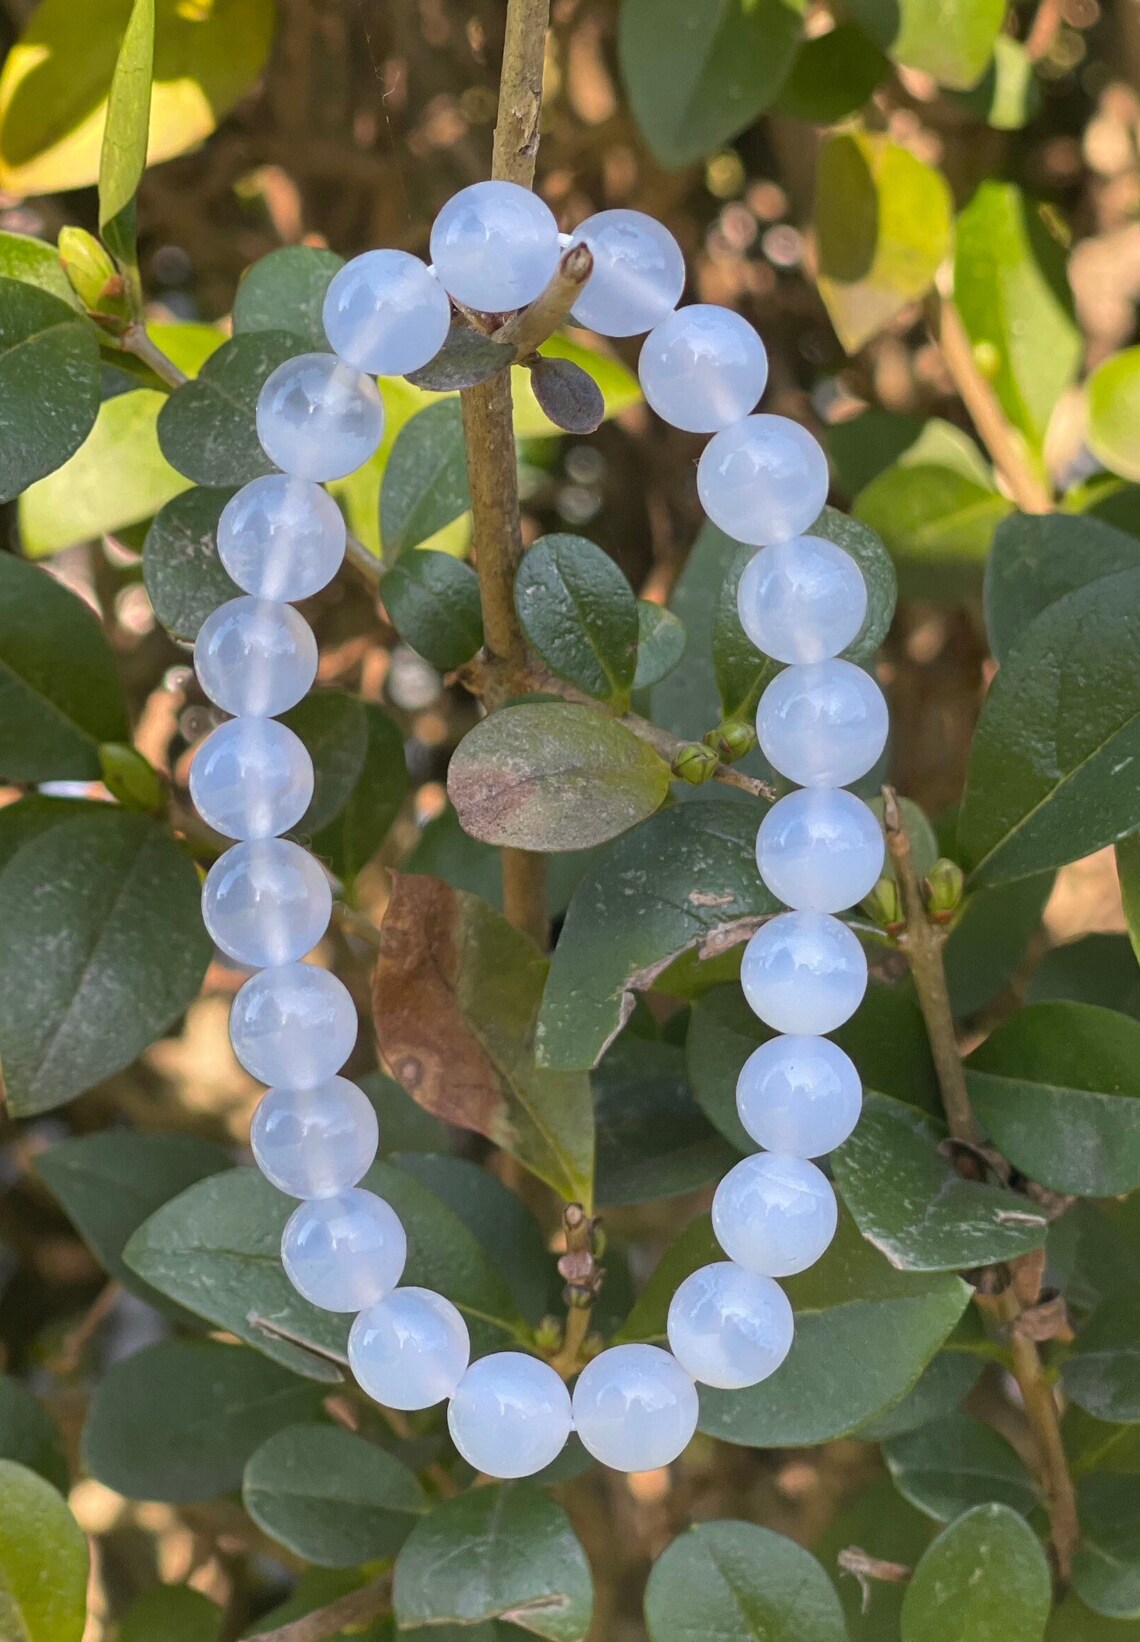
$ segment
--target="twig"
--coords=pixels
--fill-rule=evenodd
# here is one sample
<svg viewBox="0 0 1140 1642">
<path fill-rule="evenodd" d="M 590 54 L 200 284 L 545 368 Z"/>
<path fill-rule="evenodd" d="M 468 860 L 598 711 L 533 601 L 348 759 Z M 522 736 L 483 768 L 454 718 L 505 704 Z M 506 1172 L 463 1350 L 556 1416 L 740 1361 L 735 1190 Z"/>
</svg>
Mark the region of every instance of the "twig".
<svg viewBox="0 0 1140 1642">
<path fill-rule="evenodd" d="M 524 360 L 535 353 L 566 319 L 593 270 L 593 256 L 587 245 L 571 246 L 563 255 L 557 270 L 544 290 L 530 306 L 518 312 L 493 334 L 492 341 L 516 345 L 518 359 Z"/>
<path fill-rule="evenodd" d="M 670 763 L 690 743 L 634 713 L 622 715 L 619 721 L 634 734 L 654 747 Z M 770 783 L 746 775 L 731 766 L 720 762 L 710 778 L 714 780 L 770 802 L 776 799 L 776 790 Z"/>
<path fill-rule="evenodd" d="M 1031 63 L 1039 62 L 1048 55 L 1054 43 L 1063 19 L 1063 0 L 1041 0 L 1024 43 L 1025 55 Z"/>
<path fill-rule="evenodd" d="M 391 1574 L 386 1573 L 375 1580 L 323 1607 L 282 1626 L 258 1633 L 258 1642 L 324 1642 L 351 1627 L 362 1627 L 386 1614 L 390 1607 Z"/>
<path fill-rule="evenodd" d="M 549 18 L 549 0 L 508 0 L 497 121 L 494 135 L 492 178 L 509 181 L 532 187 L 539 137 L 546 35 Z"/>
<path fill-rule="evenodd" d="M 141 323 L 133 323 L 124 331 L 119 340 L 122 349 L 132 354 L 143 362 L 163 381 L 175 390 L 190 379 L 152 340 Z"/>
<path fill-rule="evenodd" d="M 377 586 L 381 573 L 381 563 L 377 556 L 352 532 L 348 531 L 346 535 L 346 561 L 374 591 Z"/>
<path fill-rule="evenodd" d="M 597 1262 L 599 1222 L 587 1214 L 581 1204 L 571 1203 L 564 1209 L 563 1220 L 566 1248 L 558 1263 L 559 1274 L 565 1279 L 564 1299 L 568 1309 L 562 1344 L 550 1364 L 564 1378 L 571 1378 L 582 1365 L 584 1344 L 589 1334 L 593 1307 L 605 1274 Z"/>
</svg>

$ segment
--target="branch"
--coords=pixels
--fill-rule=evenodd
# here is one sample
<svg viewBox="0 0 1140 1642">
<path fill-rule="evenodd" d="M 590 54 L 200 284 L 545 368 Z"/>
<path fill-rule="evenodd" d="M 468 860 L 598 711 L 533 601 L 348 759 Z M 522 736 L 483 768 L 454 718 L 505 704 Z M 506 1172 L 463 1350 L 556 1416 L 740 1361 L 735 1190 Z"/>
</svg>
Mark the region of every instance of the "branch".
<svg viewBox="0 0 1140 1642">
<path fill-rule="evenodd" d="M 531 305 L 515 314 L 493 334 L 492 341 L 515 345 L 518 359 L 523 360 L 536 353 L 540 345 L 555 332 L 566 319 L 593 270 L 593 255 L 586 244 L 569 247 L 562 257 L 557 270 L 545 289 Z"/>
<path fill-rule="evenodd" d="M 680 751 L 693 744 L 633 713 L 627 713 L 618 720 L 635 735 L 652 746 L 672 765 Z M 719 761 L 710 779 L 745 792 L 754 797 L 774 802 L 777 796 L 776 788 L 765 781 L 745 775 L 730 765 Z M 576 696 L 572 698 L 589 702 L 589 698 Z"/>
<path fill-rule="evenodd" d="M 119 342 L 122 349 L 132 354 L 146 364 L 163 381 L 175 390 L 190 379 L 152 340 L 141 323 L 132 323 L 121 335 Z"/>
<path fill-rule="evenodd" d="M 386 1574 L 326 1606 L 273 1630 L 258 1633 L 258 1642 L 326 1642 L 351 1627 L 362 1627 L 389 1612 L 391 1575 Z"/>
<path fill-rule="evenodd" d="M 546 34 L 550 7 L 549 0 L 508 0 L 497 121 L 494 136 L 492 178 L 514 182 L 530 189 L 533 183 L 541 113 Z"/>
<path fill-rule="evenodd" d="M 570 1203 L 563 1212 L 563 1226 L 567 1249 L 558 1262 L 558 1272 L 566 1280 L 563 1297 L 568 1309 L 563 1339 L 560 1349 L 551 1360 L 551 1365 L 563 1378 L 570 1379 L 582 1365 L 584 1345 L 589 1333 L 593 1307 L 605 1274 L 597 1262 L 597 1250 L 599 1246 L 598 1221 L 588 1215 L 579 1203 Z"/>
</svg>

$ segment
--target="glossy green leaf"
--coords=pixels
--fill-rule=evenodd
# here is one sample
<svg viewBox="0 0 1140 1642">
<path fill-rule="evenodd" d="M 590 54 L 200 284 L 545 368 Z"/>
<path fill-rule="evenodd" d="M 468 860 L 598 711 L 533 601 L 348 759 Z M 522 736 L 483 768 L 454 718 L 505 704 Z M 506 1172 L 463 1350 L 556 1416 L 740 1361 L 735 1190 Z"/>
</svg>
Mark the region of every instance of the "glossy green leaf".
<svg viewBox="0 0 1140 1642">
<path fill-rule="evenodd" d="M 613 1044 L 593 1074 L 597 1131 L 597 1199 L 603 1205 L 632 1204 L 678 1195 L 717 1181 L 738 1159 L 738 1152 L 714 1129 L 693 1098 L 686 1073 L 684 1049 L 671 1043 L 642 1039 L 627 1033 Z"/>
<path fill-rule="evenodd" d="M 823 125 L 835 124 L 861 109 L 889 69 L 885 55 L 855 23 L 842 22 L 825 33 L 802 42 L 776 103 L 777 110 L 786 117 Z"/>
<path fill-rule="evenodd" d="M 1136 958 L 1140 963 L 1140 833 L 1133 833 L 1116 844 L 1116 862 L 1124 912 L 1130 941 Z"/>
<path fill-rule="evenodd" d="M 952 1522 L 926 1550 L 914 1571 L 902 1604 L 902 1642 L 1012 1642 L 1041 1642 L 1051 1607 L 1051 1578 L 1043 1549 L 1022 1516 L 1004 1504 L 983 1504 L 971 1509 Z"/>
<path fill-rule="evenodd" d="M 554 673 L 620 712 L 627 709 L 636 666 L 638 623 L 636 601 L 627 580 L 610 556 L 584 537 L 561 533 L 542 537 L 526 551 L 517 571 L 514 592 L 515 607 L 526 636 Z"/>
<path fill-rule="evenodd" d="M 993 54 L 980 80 L 970 90 L 956 94 L 954 99 L 969 115 L 996 130 L 1005 131 L 1020 130 L 1039 113 L 1042 102 L 1042 89 L 1031 60 L 1022 42 L 1000 32 L 994 42 Z"/>
<path fill-rule="evenodd" d="M 875 656 L 887 637 L 894 616 L 897 597 L 897 579 L 893 562 L 882 540 L 862 522 L 834 508 L 825 507 L 810 529 L 810 533 L 830 541 L 851 555 L 860 568 L 867 590 L 867 611 L 861 631 L 843 653 L 844 657 L 858 663 L 867 663 Z"/>
<path fill-rule="evenodd" d="M 1083 1479 L 1078 1488 L 1078 1513 L 1082 1529 L 1082 1540 L 1073 1560 L 1072 1582 L 1074 1590 L 1088 1608 L 1104 1617 L 1119 1620 L 1140 1619 L 1140 1478 L 1130 1476 L 1097 1475 Z"/>
<path fill-rule="evenodd" d="M 810 1552 L 785 1536 L 745 1521 L 719 1521 L 697 1524 L 675 1539 L 654 1563 L 645 1593 L 645 1619 L 651 1642 L 687 1642 L 698 1636 L 713 1642 L 846 1642 L 846 1628 L 838 1595 L 823 1567 Z"/>
<path fill-rule="evenodd" d="M 1010 981 L 1024 959 L 1052 889 L 1055 875 L 1048 871 L 968 895 L 943 948 L 943 958 L 953 1011 L 959 1017 L 971 1015 L 991 1001 Z"/>
<path fill-rule="evenodd" d="M 65 273 L 56 247 L 39 238 L 7 231 L 0 231 L 0 277 L 20 281 L 37 287 L 59 298 L 78 311 L 80 305 Z"/>
<path fill-rule="evenodd" d="M 653 722 L 686 739 L 698 740 L 720 720 L 719 698 L 712 656 L 712 636 L 715 605 L 727 572 L 741 545 L 708 522 L 702 527 L 687 556 L 683 570 L 670 596 L 669 609 L 684 625 L 687 640 L 680 663 L 651 691 L 649 715 Z M 699 790 L 689 789 L 695 800 Z"/>
<path fill-rule="evenodd" d="M 1077 1341 L 1063 1364 L 1063 1380 L 1066 1398 L 1103 1422 L 1140 1423 L 1140 1292 L 1130 1289 L 1105 1301 L 1078 1334 Z"/>
<path fill-rule="evenodd" d="M 148 529 L 143 549 L 143 580 L 158 620 L 174 637 L 192 642 L 205 618 L 221 604 L 240 595 L 241 590 L 231 579 L 218 558 L 216 532 L 221 512 L 233 491 L 195 487 L 174 497 L 163 505 Z"/>
<path fill-rule="evenodd" d="M 831 466 L 840 489 L 850 497 L 855 496 L 876 477 L 923 441 L 928 427 L 950 427 L 936 419 L 928 421 L 912 416 L 871 408 L 828 427 L 826 441 Z"/>
<path fill-rule="evenodd" d="M 885 1412 L 860 1426 L 856 1434 L 862 1440 L 882 1443 L 927 1426 L 956 1412 L 981 1375 L 986 1362 L 985 1339 L 973 1311 L 967 1310 L 943 1348 L 933 1357 L 908 1393 Z"/>
<path fill-rule="evenodd" d="M 23 1383 L 7 1375 L 0 1375 L 0 1460 L 16 1462 L 37 1473 L 54 1487 L 66 1493 L 69 1481 L 69 1470 L 57 1428 L 48 1413 Z"/>
<path fill-rule="evenodd" d="M 993 1428 L 962 1413 L 954 1413 L 884 1444 L 884 1458 L 897 1488 L 909 1502 L 938 1522 L 949 1522 L 970 1508 L 995 1502 L 1027 1516 L 1040 1502 L 1038 1491 L 1013 1447 Z"/>
<path fill-rule="evenodd" d="M 288 332 L 302 339 L 310 350 L 326 352 L 329 347 L 322 320 L 323 303 L 331 280 L 345 261 L 329 249 L 310 246 L 284 246 L 257 260 L 243 275 L 233 301 L 233 329 L 236 334 L 260 331 Z"/>
<path fill-rule="evenodd" d="M 187 1585 L 158 1585 L 144 1592 L 130 1607 L 120 1623 L 117 1635 L 117 1642 L 180 1642 L 220 1642 L 224 1617 L 222 1610 L 202 1593 Z"/>
<path fill-rule="evenodd" d="M 985 69 L 1002 26 L 1004 11 L 1002 0 L 853 0 L 854 15 L 864 29 L 899 63 L 932 76 L 941 86 L 962 89 L 975 85 Z"/>
<path fill-rule="evenodd" d="M 298 353 L 298 336 L 284 331 L 254 331 L 236 335 L 207 359 L 198 377 L 176 388 L 160 411 L 157 426 L 159 445 L 168 462 L 191 481 L 208 486 L 239 486 L 276 470 L 258 441 L 255 423 L 256 403 L 262 387 L 273 370 Z"/>
<path fill-rule="evenodd" d="M 378 850 L 399 811 L 409 786 L 402 734 L 385 710 L 346 691 L 316 691 L 282 718 L 306 746 L 313 761 L 315 782 L 312 803 L 294 830 L 340 879 L 351 880 Z"/>
<path fill-rule="evenodd" d="M 637 656 L 633 684 L 634 691 L 656 685 L 676 667 L 685 652 L 686 636 L 684 625 L 674 613 L 664 607 L 646 600 L 639 599 L 636 604 L 638 623 Z"/>
<path fill-rule="evenodd" d="M 405 553 L 381 579 L 381 596 L 391 620 L 401 638 L 430 663 L 445 672 L 458 668 L 472 659 L 484 642 L 478 577 L 472 567 L 447 553 L 425 550 Z"/>
<path fill-rule="evenodd" d="M 1066 1001 L 1093 1004 L 1140 1018 L 1140 971 L 1132 945 L 1126 935 L 1095 933 L 1050 949 L 1030 977 L 1026 998 L 1027 1002 Z"/>
<path fill-rule="evenodd" d="M 995 528 L 1012 510 L 1012 503 L 996 489 L 988 475 L 969 475 L 952 466 L 923 459 L 919 452 L 879 474 L 858 496 L 854 504 L 854 515 L 878 534 L 903 567 L 913 560 L 914 586 L 926 586 L 927 596 L 939 590 L 938 577 L 947 578 L 984 562 Z"/>
<path fill-rule="evenodd" d="M 80 1642 L 85 1632 L 88 1561 L 87 1541 L 64 1501 L 52 1486 L 33 1471 L 13 1461 L 0 1458 L 0 1634 L 14 1642 Z"/>
<path fill-rule="evenodd" d="M 470 508 L 463 426 L 458 398 L 452 396 L 419 412 L 403 425 L 394 442 L 384 472 L 380 497 L 381 532 L 387 561 L 430 538 Z"/>
<path fill-rule="evenodd" d="M 0 502 L 12 500 L 36 481 L 58 469 L 77 451 L 92 429 L 99 406 L 100 375 L 98 341 L 93 324 L 59 296 L 36 285 L 0 277 Z"/>
<path fill-rule="evenodd" d="M 1088 413 L 1087 442 L 1094 454 L 1110 471 L 1130 480 L 1140 480 L 1140 347 L 1131 347 L 1112 355 L 1101 363 L 1089 378 L 1086 388 Z"/>
<path fill-rule="evenodd" d="M 147 160 L 156 24 L 155 0 L 134 0 L 123 32 L 109 89 L 99 168 L 99 232 L 106 246 L 138 282 L 135 201 Z"/>
</svg>

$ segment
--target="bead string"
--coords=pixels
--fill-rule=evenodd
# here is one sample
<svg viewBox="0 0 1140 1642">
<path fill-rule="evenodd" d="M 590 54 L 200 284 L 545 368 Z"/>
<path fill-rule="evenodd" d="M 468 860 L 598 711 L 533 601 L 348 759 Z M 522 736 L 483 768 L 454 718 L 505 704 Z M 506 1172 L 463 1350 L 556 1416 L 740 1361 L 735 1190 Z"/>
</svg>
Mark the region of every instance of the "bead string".
<svg viewBox="0 0 1140 1642">
<path fill-rule="evenodd" d="M 758 830 L 757 865 L 766 885 L 789 910 L 766 923 L 746 946 L 740 978 L 749 1005 L 775 1033 L 745 1063 L 736 1096 L 743 1127 L 763 1149 L 732 1167 L 715 1192 L 711 1221 L 726 1259 L 695 1271 L 678 1286 L 667 1315 L 669 1351 L 645 1343 L 608 1347 L 581 1371 L 572 1396 L 550 1365 L 522 1352 L 496 1352 L 471 1364 L 468 1330 L 457 1308 L 438 1292 L 399 1285 L 408 1246 L 395 1210 L 359 1184 L 378 1151 L 378 1120 L 363 1091 L 337 1074 L 356 1041 L 356 1009 L 339 979 L 301 961 L 322 937 L 332 912 L 329 878 L 311 854 L 280 836 L 301 821 L 313 794 L 313 766 L 302 741 L 277 719 L 312 687 L 318 659 L 313 633 L 293 607 L 335 576 L 345 550 L 345 523 L 322 483 L 352 473 L 379 447 L 385 414 L 374 376 L 405 374 L 429 363 L 447 338 L 452 299 L 470 309 L 502 314 L 535 300 L 554 273 L 565 239 L 542 200 L 512 183 L 480 183 L 462 190 L 443 208 L 431 231 L 432 268 L 403 251 L 375 250 L 350 261 L 332 280 L 323 311 L 332 354 L 308 353 L 279 366 L 266 381 L 257 406 L 257 434 L 279 473 L 248 483 L 224 508 L 218 530 L 219 558 L 244 593 L 209 616 L 195 644 L 195 665 L 205 694 L 232 718 L 209 734 L 191 765 L 190 790 L 203 820 L 236 843 L 210 869 L 203 891 L 203 919 L 221 951 L 255 971 L 235 996 L 229 1029 L 237 1060 L 268 1087 L 252 1120 L 252 1152 L 269 1181 L 299 1201 L 282 1235 L 282 1263 L 294 1288 L 317 1307 L 356 1314 L 348 1340 L 351 1369 L 363 1389 L 385 1407 L 412 1411 L 446 1400 L 454 1445 L 474 1468 L 499 1478 L 535 1474 L 555 1459 L 573 1428 L 591 1455 L 618 1470 L 645 1470 L 671 1463 L 691 1440 L 698 1418 L 697 1382 L 731 1390 L 757 1384 L 776 1370 L 792 1345 L 793 1311 L 777 1280 L 804 1270 L 828 1248 L 838 1222 L 834 1189 L 812 1159 L 840 1144 L 856 1126 L 863 1094 L 853 1062 L 827 1036 L 856 1010 L 866 986 L 866 960 L 855 934 L 834 916 L 869 894 L 883 867 L 883 836 L 871 810 L 844 787 L 870 770 L 887 741 L 887 705 L 872 678 L 839 656 L 864 625 L 867 589 L 855 560 L 831 542 L 803 534 L 820 513 L 828 490 L 827 462 L 816 440 L 794 421 L 753 412 L 767 381 L 767 355 L 757 332 L 736 313 L 706 304 L 677 308 L 686 277 L 682 253 L 668 230 L 638 211 L 608 210 L 586 220 L 569 241 L 589 243 L 595 264 L 572 317 L 604 336 L 647 334 L 638 368 L 647 403 L 674 427 L 712 435 L 698 465 L 698 491 L 707 516 L 732 538 L 759 547 L 739 582 L 739 617 L 750 640 L 784 667 L 765 690 L 757 714 L 758 741 L 771 766 L 798 786 L 771 807 Z"/>
</svg>

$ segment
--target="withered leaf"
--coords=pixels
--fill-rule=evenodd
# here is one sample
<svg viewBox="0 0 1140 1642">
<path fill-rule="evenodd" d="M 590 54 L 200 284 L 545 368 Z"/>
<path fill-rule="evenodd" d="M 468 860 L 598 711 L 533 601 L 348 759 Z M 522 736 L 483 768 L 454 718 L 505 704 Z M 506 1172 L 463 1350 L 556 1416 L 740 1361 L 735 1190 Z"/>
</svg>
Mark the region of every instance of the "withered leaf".
<svg viewBox="0 0 1140 1642">
<path fill-rule="evenodd" d="M 565 431 L 581 435 L 594 432 L 605 418 L 604 398 L 594 379 L 580 366 L 570 360 L 541 356 L 534 362 L 531 373 L 532 388 L 539 405 L 552 422 Z"/>
</svg>

